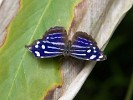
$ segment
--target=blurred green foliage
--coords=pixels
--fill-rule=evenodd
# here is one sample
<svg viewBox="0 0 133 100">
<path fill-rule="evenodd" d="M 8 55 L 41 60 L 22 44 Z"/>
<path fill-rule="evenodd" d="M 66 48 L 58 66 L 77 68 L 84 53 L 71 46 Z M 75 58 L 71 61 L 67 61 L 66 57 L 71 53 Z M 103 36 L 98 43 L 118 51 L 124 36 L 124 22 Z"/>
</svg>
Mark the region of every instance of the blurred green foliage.
<svg viewBox="0 0 133 100">
<path fill-rule="evenodd" d="M 128 88 L 131 92 L 131 87 L 133 88 L 133 84 L 130 85 L 132 85 L 129 89 L 130 79 L 131 81 L 131 75 L 133 75 L 133 7 L 127 14 L 114 33 L 105 50 L 105 54 L 107 54 L 107 60 L 103 62 L 98 62 L 94 68 L 90 75 L 84 84 L 82 88 L 75 98 L 74 100 L 133 100 L 133 95 L 132 93 L 132 98 L 128 93 Z M 127 98 L 129 99 L 125 99 L 127 94 L 131 97 Z"/>
</svg>

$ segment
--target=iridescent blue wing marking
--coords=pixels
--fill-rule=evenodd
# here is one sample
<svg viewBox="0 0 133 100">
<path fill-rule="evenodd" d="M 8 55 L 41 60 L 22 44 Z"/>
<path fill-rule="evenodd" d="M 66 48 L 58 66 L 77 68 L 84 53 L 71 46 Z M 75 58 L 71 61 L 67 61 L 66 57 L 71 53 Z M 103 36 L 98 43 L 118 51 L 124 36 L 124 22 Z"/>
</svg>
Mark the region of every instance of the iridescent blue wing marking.
<svg viewBox="0 0 133 100">
<path fill-rule="evenodd" d="M 106 57 L 103 53 L 98 47 L 95 41 L 91 36 L 84 32 L 76 32 L 76 33 L 73 38 L 72 41 L 72 45 L 70 51 L 71 56 L 79 59 L 86 60 L 101 61 L 106 59 Z"/>
<path fill-rule="evenodd" d="M 67 37 L 66 30 L 62 27 L 53 27 L 55 28 L 50 28 L 45 34 L 42 39 L 37 40 L 32 43 L 31 45 L 27 46 L 26 46 L 29 50 L 30 51 L 34 54 L 35 57 L 42 58 L 46 58 L 55 57 L 63 54 L 63 53 L 67 39 Z"/>
</svg>

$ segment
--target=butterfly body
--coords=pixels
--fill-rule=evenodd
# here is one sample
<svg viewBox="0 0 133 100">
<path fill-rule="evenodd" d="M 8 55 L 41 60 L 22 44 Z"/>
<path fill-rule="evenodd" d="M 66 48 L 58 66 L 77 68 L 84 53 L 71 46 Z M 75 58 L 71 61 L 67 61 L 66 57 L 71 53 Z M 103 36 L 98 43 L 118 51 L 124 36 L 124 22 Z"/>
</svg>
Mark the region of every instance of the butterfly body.
<svg viewBox="0 0 133 100">
<path fill-rule="evenodd" d="M 63 52 L 63 55 L 66 56 L 70 56 L 71 52 L 70 51 L 71 45 L 71 41 L 68 41 Z"/>
<path fill-rule="evenodd" d="M 39 39 L 32 43 L 31 45 L 27 46 L 26 46 L 29 50 L 29 51 L 33 53 L 35 57 L 42 58 L 49 58 L 58 56 L 63 55 L 68 57 L 69 56 L 76 57 L 74 58 L 85 60 L 101 61 L 106 59 L 106 57 L 103 53 L 97 46 L 96 42 L 95 41 L 91 36 L 84 32 L 76 32 L 72 39 L 72 41 L 67 39 L 69 38 L 68 37 L 66 31 L 63 27 L 53 27 L 55 28 L 51 28 L 47 31 L 46 32 L 42 39 Z"/>
</svg>

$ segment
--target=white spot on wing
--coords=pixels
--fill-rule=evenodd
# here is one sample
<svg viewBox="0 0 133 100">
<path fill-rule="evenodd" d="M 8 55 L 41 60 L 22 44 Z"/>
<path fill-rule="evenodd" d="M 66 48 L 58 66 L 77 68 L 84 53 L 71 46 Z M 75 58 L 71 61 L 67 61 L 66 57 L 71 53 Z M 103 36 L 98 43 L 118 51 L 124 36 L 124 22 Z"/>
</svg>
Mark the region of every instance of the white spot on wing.
<svg viewBox="0 0 133 100">
<path fill-rule="evenodd" d="M 35 44 L 35 48 L 38 48 L 40 46 L 36 45 Z"/>
<path fill-rule="evenodd" d="M 90 45 L 93 45 L 91 42 Z"/>
<path fill-rule="evenodd" d="M 89 58 L 92 59 L 93 59 L 97 56 L 95 55 L 93 55 Z"/>
<path fill-rule="evenodd" d="M 49 37 L 46 37 L 46 39 L 49 39 Z"/>
<path fill-rule="evenodd" d="M 103 58 L 103 55 L 100 55 L 99 58 Z"/>
<path fill-rule="evenodd" d="M 40 44 L 40 41 L 37 41 L 37 45 Z"/>
<path fill-rule="evenodd" d="M 98 51 L 94 50 L 94 54 L 95 53 Z"/>
<path fill-rule="evenodd" d="M 37 51 L 35 51 L 36 55 L 36 56 L 40 57 L 40 53 Z"/>
<path fill-rule="evenodd" d="M 28 47 L 29 50 L 33 49 L 31 48 L 33 47 Z"/>
<path fill-rule="evenodd" d="M 91 51 L 91 49 L 87 50 L 87 53 L 90 53 Z"/>
<path fill-rule="evenodd" d="M 96 48 L 97 47 L 93 47 L 94 51 Z"/>
<path fill-rule="evenodd" d="M 42 45 L 42 49 L 45 49 L 45 45 Z"/>
<path fill-rule="evenodd" d="M 100 59 L 96 59 L 96 61 L 100 61 Z"/>
</svg>

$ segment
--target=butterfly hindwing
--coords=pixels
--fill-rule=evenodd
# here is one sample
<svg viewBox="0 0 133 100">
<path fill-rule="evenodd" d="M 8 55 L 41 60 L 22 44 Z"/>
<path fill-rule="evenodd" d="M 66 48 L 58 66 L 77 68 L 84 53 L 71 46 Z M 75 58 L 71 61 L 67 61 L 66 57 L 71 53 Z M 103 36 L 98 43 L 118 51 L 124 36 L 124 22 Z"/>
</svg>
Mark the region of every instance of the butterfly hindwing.
<svg viewBox="0 0 133 100">
<path fill-rule="evenodd" d="M 45 34 L 42 39 L 39 39 L 33 42 L 34 43 L 28 46 L 26 46 L 34 55 L 35 57 L 42 58 L 46 58 L 55 57 L 63 54 L 64 48 L 65 48 L 65 44 L 67 40 L 67 36 L 66 31 L 63 27 L 53 27 L 55 28 L 50 28 Z"/>
<path fill-rule="evenodd" d="M 101 61 L 106 59 L 106 57 L 98 47 L 95 41 L 91 36 L 84 32 L 76 32 L 72 40 L 72 43 L 70 51 L 71 52 L 71 56 L 79 59 L 86 60 Z"/>
</svg>

